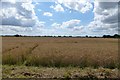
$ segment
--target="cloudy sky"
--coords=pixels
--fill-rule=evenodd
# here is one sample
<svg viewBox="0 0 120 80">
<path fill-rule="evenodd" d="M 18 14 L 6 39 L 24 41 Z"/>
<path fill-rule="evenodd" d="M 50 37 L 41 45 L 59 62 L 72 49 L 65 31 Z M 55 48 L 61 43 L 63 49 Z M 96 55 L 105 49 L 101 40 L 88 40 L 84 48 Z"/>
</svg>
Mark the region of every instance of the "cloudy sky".
<svg viewBox="0 0 120 80">
<path fill-rule="evenodd" d="M 112 34 L 118 33 L 118 13 L 119 15 L 118 6 L 118 2 L 101 2 L 90 0 L 61 0 L 49 1 L 51 0 L 45 1 L 41 0 L 37 1 L 27 0 L 1 0 L 0 3 L 0 11 L 1 11 L 0 15 L 0 19 L 2 19 L 2 21 L 0 24 L 0 34 L 13 34 L 32 35 L 67 35 L 78 36 L 78 35 L 82 36 L 86 35 L 95 36 L 100 36 L 106 34 Z"/>
</svg>

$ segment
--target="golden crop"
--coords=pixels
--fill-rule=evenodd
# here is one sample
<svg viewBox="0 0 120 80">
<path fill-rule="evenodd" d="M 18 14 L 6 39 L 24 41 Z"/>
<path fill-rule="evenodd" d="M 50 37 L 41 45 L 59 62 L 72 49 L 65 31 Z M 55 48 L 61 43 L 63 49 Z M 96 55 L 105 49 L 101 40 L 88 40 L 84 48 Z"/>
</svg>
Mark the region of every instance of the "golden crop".
<svg viewBox="0 0 120 80">
<path fill-rule="evenodd" d="M 2 45 L 2 60 L 3 64 L 14 65 L 18 65 L 35 66 L 39 66 L 58 67 L 72 66 L 87 67 L 95 67 L 93 68 L 101 67 L 112 68 L 116 68 L 118 65 L 118 39 L 114 39 L 110 38 L 111 39 L 97 38 L 58 38 L 40 37 L 3 37 L 2 40 L 3 40 Z"/>
</svg>

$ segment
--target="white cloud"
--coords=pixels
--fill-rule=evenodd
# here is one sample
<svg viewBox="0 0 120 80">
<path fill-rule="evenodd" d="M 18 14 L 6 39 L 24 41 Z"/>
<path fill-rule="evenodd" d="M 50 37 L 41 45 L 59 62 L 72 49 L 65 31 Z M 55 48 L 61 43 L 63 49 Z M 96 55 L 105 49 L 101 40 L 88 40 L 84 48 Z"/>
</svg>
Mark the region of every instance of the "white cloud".
<svg viewBox="0 0 120 80">
<path fill-rule="evenodd" d="M 45 25 L 44 24 L 46 23 L 42 22 L 39 22 L 35 25 L 37 26 L 31 27 L 27 27 L 15 26 L 11 25 L 13 26 L 8 25 L 4 25 L 0 26 L 0 30 L 2 33 L 0 34 L 16 34 L 29 35 L 34 35 L 42 33 L 41 31 L 44 29 Z"/>
<path fill-rule="evenodd" d="M 37 10 L 40 12 L 43 10 L 39 9 Z"/>
<path fill-rule="evenodd" d="M 34 6 L 31 2 L 27 3 L 23 3 L 19 2 L 20 3 L 14 3 L 14 4 L 10 2 L 2 2 L 2 8 L 0 8 L 0 10 L 3 12 L 0 14 L 0 18 L 2 18 L 2 25 L 9 25 L 13 26 L 11 25 L 15 26 L 28 27 L 34 27 L 32 26 L 36 25 L 37 22 L 39 22 L 37 16 L 35 15 Z"/>
<path fill-rule="evenodd" d="M 52 13 L 48 12 L 44 12 L 43 15 L 46 16 L 52 17 L 54 15 Z"/>
<path fill-rule="evenodd" d="M 94 32 L 98 32 L 96 33 L 103 32 L 105 34 L 114 34 L 118 32 L 118 13 L 119 15 L 118 10 L 118 3 L 116 2 L 99 2 L 95 1 L 94 8 L 95 6 L 94 11 L 94 21 L 91 22 L 88 26 L 88 28 Z"/>
<path fill-rule="evenodd" d="M 76 31 L 80 31 L 84 29 L 86 27 L 84 26 L 77 26 L 73 27 L 73 30 Z"/>
<path fill-rule="evenodd" d="M 9 2 L 14 4 L 15 2 L 16 4 L 16 0 L 1 0 L 1 2 Z"/>
<path fill-rule="evenodd" d="M 1 0 L 1 2 L 9 2 L 13 3 L 20 2 L 25 2 L 25 3 L 34 1 L 36 0 Z"/>
<path fill-rule="evenodd" d="M 73 28 L 75 26 L 79 25 L 80 21 L 81 20 L 73 19 L 69 21 L 67 21 L 62 23 L 61 28 L 66 28 L 64 27 L 69 28 Z"/>
<path fill-rule="evenodd" d="M 2 31 L 2 34 L 26 34 L 26 33 L 29 34 L 29 32 L 31 32 L 32 31 L 32 28 L 31 27 L 28 28 L 28 27 L 20 27 L 20 26 L 2 26 L 2 27 L 0 26 L 1 28 L 0 28 L 0 31 Z M 2 28 L 3 27 L 3 28 Z"/>
<path fill-rule="evenodd" d="M 70 9 L 72 9 L 78 11 L 82 13 L 84 13 L 92 9 L 93 7 L 92 3 L 90 1 L 86 0 L 73 0 L 75 1 L 71 0 L 57 0 L 56 4 L 57 3 L 62 4 L 66 7 Z"/>
<path fill-rule="evenodd" d="M 4 33 L 21 33 L 34 34 L 38 34 L 45 33 L 46 35 L 50 33 L 53 34 L 53 33 L 55 34 L 59 33 L 60 34 L 68 34 L 66 33 L 72 34 L 76 34 L 76 33 L 77 32 L 71 33 L 71 31 L 75 31 L 79 32 L 77 34 L 78 34 L 82 33 L 79 31 L 82 31 L 86 29 L 87 33 L 89 34 L 93 32 L 95 34 L 103 33 L 104 34 L 109 33 L 113 33 L 111 34 L 117 33 L 118 27 L 118 16 L 120 13 L 119 11 L 118 13 L 118 3 L 108 2 L 99 2 L 95 1 L 94 12 L 94 20 L 87 26 L 80 25 L 81 20 L 74 19 L 64 22 L 60 23 L 62 24 L 54 23 L 51 26 L 53 27 L 50 29 L 46 29 L 44 24 L 46 23 L 44 22 L 39 21 L 36 15 L 34 10 L 35 6 L 35 5 L 32 4 L 31 1 L 26 3 L 20 3 L 22 2 L 16 3 L 16 1 L 14 0 L 9 0 L 9 2 L 2 2 L 2 8 L 0 8 L 0 11 L 2 11 L 2 13 L 0 13 L 0 17 L 2 20 L 3 29 L 0 25 L 0 31 L 2 31 Z M 70 12 L 71 14 L 71 10 L 75 10 L 80 12 L 83 13 L 84 13 L 92 9 L 93 6 L 92 3 L 87 0 L 57 0 L 56 5 L 54 6 L 50 6 L 56 11 L 64 11 L 64 7 L 70 9 L 71 9 Z M 43 15 L 48 16 L 53 16 L 53 14 L 49 12 L 44 12 Z M 52 19 L 49 20 L 53 21 Z M 39 11 L 41 11 L 40 9 Z"/>
<path fill-rule="evenodd" d="M 34 14 L 34 10 L 32 9 L 34 9 L 34 5 L 30 2 L 26 3 L 22 3 L 22 5 L 21 6 L 27 10 L 29 11 L 33 11 Z"/>
<path fill-rule="evenodd" d="M 59 29 L 61 25 L 61 24 L 56 23 L 52 23 L 54 24 L 50 25 L 56 29 L 58 28 Z"/>
<path fill-rule="evenodd" d="M 10 0 L 6 2 L 0 2 L 2 3 L 2 7 L 0 7 L 0 11 L 2 11 L 0 14 L 0 19 L 2 19 L 2 23 L 0 23 L 0 32 L 1 30 L 4 35 L 5 33 L 7 34 L 16 33 L 14 34 L 22 33 L 27 33 L 25 34 L 33 33 L 30 31 L 34 30 L 33 32 L 35 32 L 36 29 L 37 32 L 37 29 L 34 28 L 42 28 L 44 27 L 44 23 L 43 22 L 38 20 L 38 18 L 35 13 L 34 8 L 34 6 L 31 1 L 23 3 L 21 2 L 16 2 L 15 0 L 11 2 L 11 0 Z"/>
<path fill-rule="evenodd" d="M 72 11 L 69 11 L 69 13 L 72 13 Z"/>
<path fill-rule="evenodd" d="M 80 20 L 74 19 L 68 21 L 61 23 L 63 24 L 53 23 L 51 26 L 57 29 L 66 29 L 74 31 L 78 31 L 83 30 L 84 27 L 82 26 L 80 26 Z"/>
<path fill-rule="evenodd" d="M 57 12 L 64 12 L 64 8 L 59 4 L 58 4 L 54 6 L 53 5 L 49 7 L 52 8 Z"/>
</svg>

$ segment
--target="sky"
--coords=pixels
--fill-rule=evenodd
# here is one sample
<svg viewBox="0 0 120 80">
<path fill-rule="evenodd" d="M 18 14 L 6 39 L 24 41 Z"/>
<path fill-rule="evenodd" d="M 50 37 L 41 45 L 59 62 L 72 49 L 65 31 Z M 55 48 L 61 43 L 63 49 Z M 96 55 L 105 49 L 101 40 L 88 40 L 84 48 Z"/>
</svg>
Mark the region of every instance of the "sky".
<svg viewBox="0 0 120 80">
<path fill-rule="evenodd" d="M 118 2 L 102 2 L 91 0 L 53 0 L 55 1 L 49 0 L 24 0 L 1 0 L 0 3 L 0 9 L 1 13 L 0 14 L 0 18 L 2 22 L 0 22 L 0 35 L 12 35 L 17 34 L 26 35 L 39 36 L 37 35 L 59 36 L 57 35 L 66 36 L 83 36 L 87 35 L 92 36 L 101 36 L 107 34 L 112 35 L 117 34 L 119 29 L 118 26 L 118 15 L 120 12 L 118 9 Z"/>
</svg>

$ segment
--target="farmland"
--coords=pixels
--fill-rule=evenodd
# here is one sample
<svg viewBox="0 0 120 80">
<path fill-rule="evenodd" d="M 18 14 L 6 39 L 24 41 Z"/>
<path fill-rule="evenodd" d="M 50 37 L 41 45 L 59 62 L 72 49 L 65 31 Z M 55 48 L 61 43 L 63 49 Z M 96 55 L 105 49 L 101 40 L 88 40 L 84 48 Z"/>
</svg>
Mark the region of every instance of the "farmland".
<svg viewBox="0 0 120 80">
<path fill-rule="evenodd" d="M 48 68 L 48 72 L 45 73 L 54 72 L 59 73 L 59 76 L 63 74 L 67 71 L 68 72 L 74 71 L 78 73 L 80 70 L 89 71 L 88 68 L 91 69 L 90 72 L 95 73 L 99 72 L 100 70 L 105 71 L 107 70 L 109 74 L 110 73 L 113 74 L 113 77 L 116 77 L 118 64 L 118 39 L 110 38 L 64 38 L 40 37 L 3 37 L 2 40 L 2 55 L 3 73 L 3 77 L 12 77 L 10 76 L 5 76 L 12 74 L 11 71 L 11 67 L 14 68 L 18 68 L 14 70 L 19 70 L 18 67 L 22 66 L 23 69 L 28 69 L 30 66 L 30 69 L 26 71 L 33 70 L 31 71 L 35 71 L 33 69 L 37 67 L 39 72 L 39 68 L 43 70 L 47 70 L 47 69 L 44 68 Z M 10 70 L 5 70 L 8 69 Z M 86 74 L 88 73 L 87 71 Z M 14 77 L 16 76 L 11 76 Z M 70 66 L 70 70 L 69 68 Z"/>
</svg>

